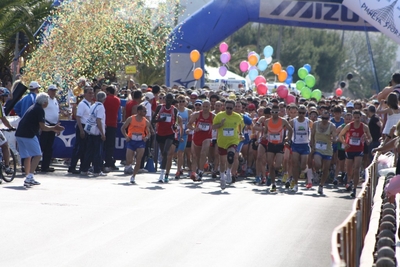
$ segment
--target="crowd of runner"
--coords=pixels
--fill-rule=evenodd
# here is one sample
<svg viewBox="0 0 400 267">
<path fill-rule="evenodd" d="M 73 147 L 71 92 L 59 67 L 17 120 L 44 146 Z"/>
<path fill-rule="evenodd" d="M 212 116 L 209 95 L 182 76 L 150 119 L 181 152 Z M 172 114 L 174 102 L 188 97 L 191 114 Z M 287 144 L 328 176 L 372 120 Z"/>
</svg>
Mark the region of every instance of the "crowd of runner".
<svg viewBox="0 0 400 267">
<path fill-rule="evenodd" d="M 270 192 L 276 192 L 278 182 L 293 193 L 299 190 L 299 181 L 304 179 L 304 187 L 309 189 L 316 185 L 318 194 L 323 194 L 324 187 L 330 183 L 334 186 L 344 185 L 352 197 L 356 197 L 356 189 L 365 169 L 373 159 L 373 152 L 380 144 L 384 144 L 397 133 L 395 127 L 399 121 L 400 111 L 398 104 L 400 91 L 396 86 L 400 84 L 400 74 L 395 73 L 392 78 L 392 85 L 388 87 L 375 98 L 368 100 L 350 100 L 344 97 L 323 97 L 319 100 L 297 97 L 296 102 L 288 105 L 276 95 L 259 96 L 255 92 L 241 88 L 235 91 L 224 89 L 213 91 L 206 87 L 199 89 L 192 88 L 138 85 L 131 81 L 127 87 L 121 88 L 111 85 L 100 86 L 81 83 L 82 97 L 74 113 L 77 123 L 76 141 L 68 173 L 90 175 L 93 166 L 95 177 L 117 169 L 111 154 L 104 164 L 101 158 L 103 146 L 115 147 L 115 131 L 121 131 L 126 140 L 125 174 L 131 175 L 130 182 L 135 184 L 137 174 L 142 171 L 144 163 L 154 152 L 153 148 L 159 150 L 159 163 L 160 174 L 158 182 L 167 183 L 172 179 L 188 177 L 195 182 L 201 182 L 206 172 L 214 179 L 219 179 L 222 190 L 240 178 L 253 179 L 256 185 L 266 186 Z M 118 120 L 123 122 L 121 129 L 114 128 Z M 174 161 L 177 167 L 176 173 L 170 173 Z M 112 139 L 114 143 L 106 145 L 107 140 Z M 108 115 L 112 109 L 114 120 Z M 76 171 L 78 160 L 82 163 Z M 114 108 L 121 103 L 121 109 Z"/>
</svg>

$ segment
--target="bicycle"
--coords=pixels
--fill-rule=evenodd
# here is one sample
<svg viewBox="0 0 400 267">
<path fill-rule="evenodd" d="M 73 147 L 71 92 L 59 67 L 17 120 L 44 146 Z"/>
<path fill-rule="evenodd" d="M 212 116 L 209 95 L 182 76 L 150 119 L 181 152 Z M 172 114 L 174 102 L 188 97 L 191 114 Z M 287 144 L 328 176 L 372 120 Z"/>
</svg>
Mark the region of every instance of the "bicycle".
<svg viewBox="0 0 400 267">
<path fill-rule="evenodd" d="M 0 179 L 4 180 L 5 182 L 9 182 L 13 181 L 16 175 L 17 160 L 15 155 L 12 149 L 9 148 L 9 169 L 7 169 L 5 163 L 5 158 L 4 160 L 2 149 L 0 149 Z M 7 131 L 9 132 L 17 130 L 15 129 L 1 129 L 1 131 Z"/>
</svg>

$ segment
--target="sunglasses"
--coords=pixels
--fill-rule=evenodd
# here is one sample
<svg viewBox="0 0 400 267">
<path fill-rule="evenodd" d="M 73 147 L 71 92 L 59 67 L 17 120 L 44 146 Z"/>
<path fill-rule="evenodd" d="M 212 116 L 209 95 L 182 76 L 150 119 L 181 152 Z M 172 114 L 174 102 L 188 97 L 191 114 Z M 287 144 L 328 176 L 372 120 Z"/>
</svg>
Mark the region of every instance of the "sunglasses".
<svg viewBox="0 0 400 267">
<path fill-rule="evenodd" d="M 165 97 L 159 97 L 160 101 L 161 100 L 165 99 Z"/>
<path fill-rule="evenodd" d="M 201 106 L 201 104 L 195 104 L 195 106 Z"/>
<path fill-rule="evenodd" d="M 182 100 L 184 101 L 179 101 L 179 103 L 186 103 L 186 101 Z"/>
<path fill-rule="evenodd" d="M 280 112 L 278 111 L 271 111 L 272 114 L 278 114 Z"/>
<path fill-rule="evenodd" d="M 303 115 L 307 113 L 305 112 L 298 112 L 298 114 L 302 114 Z"/>
<path fill-rule="evenodd" d="M 229 110 L 233 110 L 233 108 L 231 107 L 227 107 L 224 109 Z"/>
<path fill-rule="evenodd" d="M 321 117 L 322 120 L 329 120 L 329 117 Z"/>
</svg>

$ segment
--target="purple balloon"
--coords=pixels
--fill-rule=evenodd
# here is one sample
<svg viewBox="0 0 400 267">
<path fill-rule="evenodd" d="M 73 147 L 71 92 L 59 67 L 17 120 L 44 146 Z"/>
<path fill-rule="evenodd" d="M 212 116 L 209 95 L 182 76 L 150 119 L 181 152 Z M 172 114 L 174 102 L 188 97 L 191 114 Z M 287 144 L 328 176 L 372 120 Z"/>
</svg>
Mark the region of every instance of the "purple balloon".
<svg viewBox="0 0 400 267">
<path fill-rule="evenodd" d="M 221 66 L 219 69 L 219 74 L 223 77 L 226 75 L 228 70 L 227 70 L 226 66 Z"/>
<path fill-rule="evenodd" d="M 221 63 L 225 64 L 229 62 L 230 58 L 229 54 L 226 52 L 224 53 L 222 53 L 220 57 Z"/>
<path fill-rule="evenodd" d="M 239 66 L 241 71 L 244 72 L 248 71 L 249 67 L 249 63 L 247 61 L 243 61 L 239 64 L 241 65 Z"/>
<path fill-rule="evenodd" d="M 248 58 L 251 54 L 252 55 L 257 53 L 254 51 L 252 51 L 248 53 Z"/>
<path fill-rule="evenodd" d="M 254 69 L 257 70 L 258 70 L 256 66 L 251 66 L 249 69 L 249 71 Z"/>
</svg>

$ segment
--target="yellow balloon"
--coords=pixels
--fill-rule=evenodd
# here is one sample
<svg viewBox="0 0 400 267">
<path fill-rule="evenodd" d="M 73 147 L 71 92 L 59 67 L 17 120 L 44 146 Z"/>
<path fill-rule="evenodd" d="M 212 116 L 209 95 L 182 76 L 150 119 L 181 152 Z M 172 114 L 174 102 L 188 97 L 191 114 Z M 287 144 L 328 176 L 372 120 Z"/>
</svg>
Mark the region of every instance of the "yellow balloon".
<svg viewBox="0 0 400 267">
<path fill-rule="evenodd" d="M 203 70 L 201 68 L 197 68 L 194 70 L 193 77 L 194 75 L 194 79 L 199 80 L 203 75 Z"/>
<path fill-rule="evenodd" d="M 248 57 L 248 61 L 251 66 L 255 66 L 258 62 L 258 59 L 256 55 L 253 54 Z"/>
<path fill-rule="evenodd" d="M 200 55 L 199 51 L 195 50 L 193 50 L 192 52 L 191 50 L 190 57 L 191 61 L 194 63 L 195 63 L 200 59 Z"/>
<path fill-rule="evenodd" d="M 275 62 L 277 63 L 274 63 L 272 68 L 273 72 L 275 75 L 279 75 L 280 71 L 281 73 L 282 68 L 280 63 L 279 62 Z"/>
</svg>

